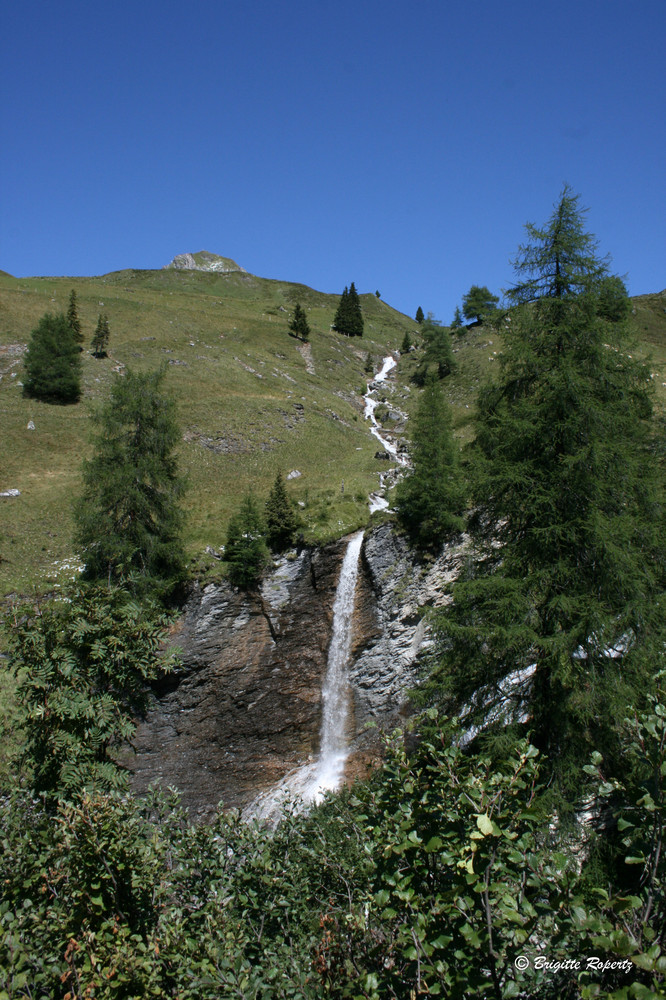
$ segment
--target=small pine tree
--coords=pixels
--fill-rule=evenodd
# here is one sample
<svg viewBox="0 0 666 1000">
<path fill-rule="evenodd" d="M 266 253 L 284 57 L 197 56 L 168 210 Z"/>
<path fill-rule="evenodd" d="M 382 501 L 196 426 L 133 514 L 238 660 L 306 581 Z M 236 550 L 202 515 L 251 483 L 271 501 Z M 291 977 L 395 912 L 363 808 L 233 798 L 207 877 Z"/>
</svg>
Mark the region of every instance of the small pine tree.
<svg viewBox="0 0 666 1000">
<path fill-rule="evenodd" d="M 455 365 L 449 330 L 438 322 L 429 316 L 422 325 L 424 345 L 424 352 L 423 359 L 413 378 L 417 385 L 425 385 L 432 369 L 436 368 L 437 377 L 442 380 L 453 371 Z"/>
<path fill-rule="evenodd" d="M 463 317 L 459 306 L 456 307 L 453 320 L 451 324 L 451 328 L 459 332 L 463 329 Z"/>
<path fill-rule="evenodd" d="M 270 558 L 265 536 L 265 525 L 253 495 L 249 492 L 243 500 L 238 512 L 232 517 L 229 523 L 225 548 L 225 559 L 228 565 L 228 576 L 231 583 L 245 589 L 251 589 L 256 587 Z"/>
<path fill-rule="evenodd" d="M 305 342 L 309 341 L 310 332 L 310 328 L 308 323 L 306 314 L 300 303 L 296 303 L 293 317 L 289 324 L 289 329 L 292 335 L 300 339 Z"/>
<path fill-rule="evenodd" d="M 110 334 L 108 323 L 108 317 L 104 314 L 100 314 L 98 320 L 97 326 L 91 344 L 93 355 L 97 358 L 103 358 L 107 356 L 107 350 Z"/>
<path fill-rule="evenodd" d="M 420 305 L 417 309 L 415 317 L 416 323 L 417 321 L 420 325 L 422 323 L 425 317 L 424 318 L 424 313 Z"/>
<path fill-rule="evenodd" d="M 274 484 L 270 492 L 265 508 L 266 539 L 271 549 L 277 552 L 281 552 L 293 545 L 298 527 L 298 519 L 287 494 L 282 474 L 278 471 Z"/>
<path fill-rule="evenodd" d="M 407 353 L 411 350 L 412 342 L 408 331 L 406 331 L 401 346 L 400 350 L 401 354 Z"/>
<path fill-rule="evenodd" d="M 78 311 L 76 291 L 72 289 L 70 295 L 67 316 L 67 322 L 73 334 L 75 344 L 82 350 L 82 345 L 84 339 L 80 320 L 78 315 Z"/>
<path fill-rule="evenodd" d="M 374 372 L 374 368 L 371 354 L 368 352 L 364 368 L 364 373 L 372 375 Z"/>
<path fill-rule="evenodd" d="M 73 404 L 79 401 L 81 390 L 81 362 L 79 349 L 74 339 L 73 331 L 63 313 L 55 315 L 45 314 L 32 332 L 25 359 L 24 395 L 49 403 L 62 404 Z"/>
</svg>

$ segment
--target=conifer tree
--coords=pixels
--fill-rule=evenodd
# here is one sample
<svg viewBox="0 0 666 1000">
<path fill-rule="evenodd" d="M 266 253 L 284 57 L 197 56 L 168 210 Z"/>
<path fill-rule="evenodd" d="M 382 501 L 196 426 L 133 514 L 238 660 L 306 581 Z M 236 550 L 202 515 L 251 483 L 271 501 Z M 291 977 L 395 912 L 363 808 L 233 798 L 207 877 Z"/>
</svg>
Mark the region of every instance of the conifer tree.
<svg viewBox="0 0 666 1000">
<path fill-rule="evenodd" d="M 128 583 L 139 592 L 150 590 L 164 597 L 182 580 L 185 562 L 181 538 L 183 516 L 179 503 L 186 485 L 178 472 L 174 450 L 180 439 L 174 401 L 161 391 L 165 372 L 163 368 L 155 372 L 135 373 L 128 370 L 114 381 L 109 401 L 93 418 L 97 428 L 94 438 L 94 456 L 83 464 L 84 491 L 75 509 L 76 539 L 86 566 L 85 578 Z"/>
<path fill-rule="evenodd" d="M 664 634 L 659 602 L 664 587 L 663 490 L 651 444 L 651 404 L 649 371 L 631 352 L 625 323 L 605 316 L 606 262 L 597 256 L 595 239 L 584 232 L 578 200 L 566 187 L 546 227 L 527 226 L 532 241 L 522 248 L 515 267 L 519 281 L 508 297 L 519 304 L 511 311 L 499 382 L 484 389 L 479 398 L 476 452 L 479 466 L 476 490 L 477 515 L 473 525 L 478 560 L 473 572 L 454 587 L 454 603 L 438 621 L 444 652 L 429 690 L 454 692 L 460 704 L 475 704 L 482 720 L 493 697 L 506 707 L 512 700 L 529 719 L 534 738 L 554 762 L 563 795 L 577 795 L 581 767 L 592 746 L 614 753 L 614 720 L 644 696 L 658 651 L 663 650 Z"/>
<path fill-rule="evenodd" d="M 107 356 L 107 350 L 110 334 L 107 315 L 103 314 L 99 314 L 97 326 L 91 344 L 93 355 L 97 358 L 102 358 Z"/>
<path fill-rule="evenodd" d="M 81 392 L 81 362 L 79 349 L 74 340 L 73 332 L 63 313 L 54 315 L 45 314 L 32 332 L 25 358 L 25 371 L 23 395 L 49 403 L 64 404 L 72 404 L 78 402 Z"/>
<path fill-rule="evenodd" d="M 486 286 L 479 286 L 473 285 L 468 292 L 463 298 L 463 313 L 466 319 L 475 320 L 477 324 L 481 324 L 482 322 L 496 311 L 499 300 L 498 296 L 493 295 Z"/>
<path fill-rule="evenodd" d="M 422 323 L 425 317 L 421 306 L 419 306 L 416 311 L 415 318 L 416 322 L 420 324 Z"/>
<path fill-rule="evenodd" d="M 411 350 L 412 342 L 408 331 L 406 331 L 402 342 L 400 350 L 401 354 L 407 353 Z"/>
<path fill-rule="evenodd" d="M 349 336 L 363 336 L 364 324 L 359 296 L 353 281 L 349 288 L 349 294 L 348 298 L 349 306 Z"/>
<path fill-rule="evenodd" d="M 278 471 L 276 478 L 266 503 L 265 510 L 266 540 L 271 549 L 277 552 L 281 552 L 293 545 L 298 527 L 298 519 L 292 504 L 289 499 L 281 472 Z"/>
<path fill-rule="evenodd" d="M 461 311 L 459 306 L 456 306 L 454 317 L 451 324 L 451 329 L 455 329 L 457 331 L 461 331 L 463 327 L 463 319 Z"/>
<path fill-rule="evenodd" d="M 421 325 L 424 344 L 424 352 L 423 359 L 414 376 L 415 383 L 422 386 L 426 383 L 430 371 L 436 371 L 438 379 L 443 379 L 453 371 L 455 365 L 449 330 L 430 316 Z"/>
<path fill-rule="evenodd" d="M 300 303 L 296 303 L 293 317 L 289 324 L 289 329 L 294 336 L 305 342 L 309 341 L 310 332 L 310 328 L 308 323 L 306 314 Z"/>
<path fill-rule="evenodd" d="M 334 318 L 333 329 L 348 336 L 363 336 L 364 322 L 359 297 L 353 281 L 349 289 L 345 286 Z"/>
<path fill-rule="evenodd" d="M 67 321 L 69 326 L 73 333 L 74 341 L 81 351 L 84 339 L 80 319 L 78 313 L 77 297 L 76 292 L 73 288 L 70 294 L 67 316 Z"/>
<path fill-rule="evenodd" d="M 396 506 L 399 520 L 415 546 L 423 550 L 438 550 L 444 541 L 463 529 L 464 487 L 458 469 L 458 449 L 453 438 L 450 408 L 444 398 L 440 382 L 433 373 L 429 377 L 418 406 L 413 428 L 411 452 L 412 471 L 399 482 L 396 492 Z"/>
<path fill-rule="evenodd" d="M 270 558 L 265 535 L 266 528 L 253 494 L 249 493 L 244 497 L 238 512 L 230 519 L 225 547 L 225 559 L 228 565 L 228 577 L 234 585 L 247 589 L 252 589 L 257 585 Z"/>
</svg>

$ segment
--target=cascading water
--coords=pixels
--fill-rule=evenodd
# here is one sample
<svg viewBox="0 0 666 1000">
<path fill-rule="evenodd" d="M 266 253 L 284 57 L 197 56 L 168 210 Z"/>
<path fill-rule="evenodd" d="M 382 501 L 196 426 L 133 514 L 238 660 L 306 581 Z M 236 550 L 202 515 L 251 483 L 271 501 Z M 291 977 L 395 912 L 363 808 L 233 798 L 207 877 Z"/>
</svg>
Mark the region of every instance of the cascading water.
<svg viewBox="0 0 666 1000">
<path fill-rule="evenodd" d="M 310 803 L 320 801 L 326 791 L 336 791 L 343 781 L 345 764 L 349 753 L 348 726 L 350 695 L 348 668 L 352 636 L 352 618 L 360 552 L 364 534 L 361 530 L 350 539 L 342 564 L 333 610 L 332 636 L 328 656 L 326 679 L 322 690 L 323 710 L 319 753 L 315 760 L 287 774 L 277 786 L 262 794 L 244 810 L 244 818 L 257 819 L 272 825 L 277 824 L 288 802 L 296 810 L 303 809 Z M 365 397 L 365 418 L 371 421 L 371 432 L 396 463 L 405 466 L 406 460 L 392 443 L 382 432 L 373 412 L 379 403 L 374 394 L 397 363 L 392 356 L 386 356 L 380 370 L 368 385 Z M 377 492 L 370 494 L 370 511 L 388 508 L 388 502 Z"/>
<path fill-rule="evenodd" d="M 315 760 L 291 772 L 274 788 L 259 796 L 245 811 L 245 816 L 272 823 L 277 822 L 287 801 L 294 802 L 297 809 L 321 800 L 325 792 L 340 787 L 349 750 L 347 730 L 350 696 L 348 668 L 352 636 L 352 618 L 360 552 L 363 539 L 363 531 L 358 531 L 349 541 L 342 565 L 333 610 L 332 635 L 328 654 L 327 671 L 322 693 L 323 702 L 320 750 Z"/>
<path fill-rule="evenodd" d="M 385 381 L 388 373 L 398 364 L 391 355 L 385 357 L 381 368 L 368 385 L 366 394 L 364 395 L 365 403 L 364 417 L 371 421 L 371 432 L 394 461 L 401 465 L 406 465 L 406 460 L 398 451 L 395 445 L 381 432 L 379 424 L 374 414 L 375 409 L 379 404 L 379 400 L 375 398 L 375 393 L 379 385 Z M 370 513 L 388 508 L 388 502 L 379 492 L 373 492 L 369 498 Z M 385 474 L 380 474 L 380 482 L 383 489 Z"/>
</svg>

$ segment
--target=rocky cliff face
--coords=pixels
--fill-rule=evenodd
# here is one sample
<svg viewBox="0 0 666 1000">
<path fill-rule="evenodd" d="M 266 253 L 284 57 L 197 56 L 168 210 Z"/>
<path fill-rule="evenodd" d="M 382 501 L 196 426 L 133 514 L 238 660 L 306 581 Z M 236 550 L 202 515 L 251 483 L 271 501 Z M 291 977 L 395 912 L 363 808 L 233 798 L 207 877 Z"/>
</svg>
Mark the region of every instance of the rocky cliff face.
<svg viewBox="0 0 666 1000">
<path fill-rule="evenodd" d="M 182 651 L 182 667 L 156 690 L 146 717 L 139 723 L 133 744 L 121 757 L 132 773 L 133 789 L 141 794 L 154 781 L 178 787 L 193 815 L 205 819 L 221 801 L 228 807 L 242 807 L 317 753 L 321 718 L 321 690 L 332 626 L 332 609 L 346 541 L 342 540 L 318 550 L 303 550 L 296 558 L 282 560 L 266 580 L 260 595 L 247 595 L 230 587 L 213 585 L 194 593 L 184 610 L 174 641 Z M 428 644 L 428 634 L 418 609 L 421 604 L 444 604 L 448 585 L 460 564 L 462 545 L 453 546 L 427 568 L 418 568 L 404 542 L 385 524 L 366 536 L 357 588 L 351 672 L 353 710 L 349 734 L 352 748 L 347 776 L 361 775 L 378 754 L 378 731 L 365 728 L 372 721 L 387 729 L 399 724 L 407 710 L 406 691 L 415 683 L 419 658 Z"/>
</svg>

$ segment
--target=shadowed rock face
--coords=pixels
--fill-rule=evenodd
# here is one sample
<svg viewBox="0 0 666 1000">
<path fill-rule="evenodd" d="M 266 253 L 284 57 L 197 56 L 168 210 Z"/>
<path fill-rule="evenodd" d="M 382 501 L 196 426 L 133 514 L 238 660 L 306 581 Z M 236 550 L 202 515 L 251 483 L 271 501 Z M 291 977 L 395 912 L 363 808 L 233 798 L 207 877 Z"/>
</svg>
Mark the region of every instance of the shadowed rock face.
<svg viewBox="0 0 666 1000">
<path fill-rule="evenodd" d="M 321 711 L 321 687 L 325 669 L 337 579 L 346 544 L 343 540 L 320 550 L 302 552 L 293 562 L 283 561 L 258 594 L 248 595 L 227 586 L 210 586 L 192 596 L 185 609 L 174 643 L 182 650 L 182 667 L 157 690 L 145 718 L 139 723 L 133 742 L 134 753 L 124 752 L 121 760 L 131 769 L 133 789 L 140 794 L 154 781 L 177 787 L 194 816 L 207 817 L 222 800 L 225 806 L 242 806 L 258 792 L 278 781 L 287 771 L 307 760 L 317 750 Z"/>
<path fill-rule="evenodd" d="M 182 651 L 182 666 L 156 689 L 146 717 L 139 722 L 131 750 L 125 750 L 120 759 L 131 771 L 134 792 L 143 793 L 153 781 L 179 789 L 194 818 L 210 818 L 219 803 L 240 809 L 318 752 L 321 721 L 321 691 L 332 627 L 332 610 L 347 540 L 343 539 L 319 550 L 303 550 L 295 560 L 281 560 L 258 594 L 249 595 L 222 584 L 195 592 L 185 608 L 174 641 Z M 346 779 L 364 775 L 382 751 L 378 730 L 365 728 L 370 721 L 387 730 L 399 725 L 408 713 L 407 692 L 416 682 L 419 657 L 429 642 L 419 606 L 446 603 L 448 585 L 458 571 L 463 545 L 447 547 L 438 561 L 418 567 L 405 542 L 386 524 L 369 533 L 364 542 L 356 594 L 351 660 L 352 708 L 349 720 L 350 753 Z"/>
</svg>

